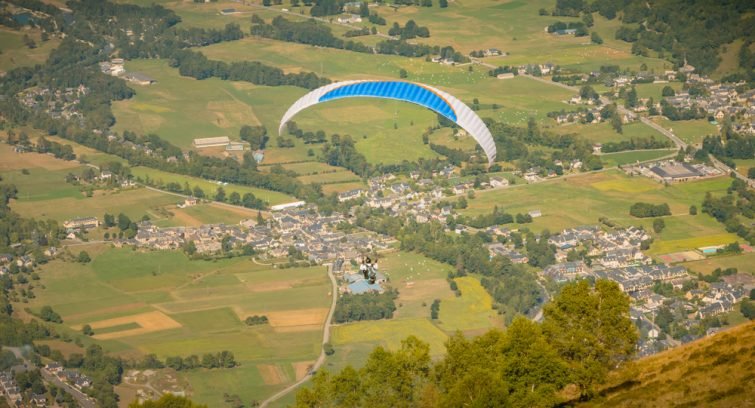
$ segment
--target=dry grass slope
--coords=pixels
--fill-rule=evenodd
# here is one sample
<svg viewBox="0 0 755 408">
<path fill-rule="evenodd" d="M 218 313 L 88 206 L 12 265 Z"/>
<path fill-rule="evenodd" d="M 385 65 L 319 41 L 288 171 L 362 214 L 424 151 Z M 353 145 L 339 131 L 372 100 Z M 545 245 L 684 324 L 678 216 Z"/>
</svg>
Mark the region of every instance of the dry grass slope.
<svg viewBox="0 0 755 408">
<path fill-rule="evenodd" d="M 724 332 L 641 360 L 617 373 L 600 393 L 599 397 L 582 406 L 643 407 L 755 407 L 755 397 L 752 380 L 755 369 L 755 322 L 751 321 Z"/>
</svg>

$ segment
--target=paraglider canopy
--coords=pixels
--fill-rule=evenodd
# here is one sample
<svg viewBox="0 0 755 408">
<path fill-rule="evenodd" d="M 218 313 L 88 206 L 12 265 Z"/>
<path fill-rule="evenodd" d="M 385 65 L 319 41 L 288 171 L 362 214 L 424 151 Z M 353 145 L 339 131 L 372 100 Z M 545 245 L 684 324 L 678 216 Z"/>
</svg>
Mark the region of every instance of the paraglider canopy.
<svg viewBox="0 0 755 408">
<path fill-rule="evenodd" d="M 478 143 L 486 154 L 489 165 L 495 161 L 496 153 L 496 146 L 488 128 L 475 112 L 462 102 L 449 94 L 428 85 L 402 81 L 380 81 L 362 80 L 360 81 L 346 81 L 329 84 L 314 90 L 303 96 L 290 107 L 281 119 L 278 132 L 282 134 L 285 124 L 299 112 L 311 106 L 324 102 L 351 97 L 371 97 L 400 100 L 420 105 L 432 110 L 455 123 L 469 133 Z"/>
</svg>

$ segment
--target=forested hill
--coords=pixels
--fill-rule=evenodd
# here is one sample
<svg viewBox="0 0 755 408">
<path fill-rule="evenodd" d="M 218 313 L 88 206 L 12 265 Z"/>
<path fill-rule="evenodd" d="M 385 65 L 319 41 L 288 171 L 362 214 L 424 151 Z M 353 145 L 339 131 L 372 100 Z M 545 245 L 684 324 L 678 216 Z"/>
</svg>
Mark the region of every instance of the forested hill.
<svg viewBox="0 0 755 408">
<path fill-rule="evenodd" d="M 751 80 L 755 60 L 753 53 L 755 34 L 755 3 L 750 0 L 607 0 L 557 0 L 552 14 L 558 15 L 577 16 L 595 12 L 609 19 L 620 19 L 622 24 L 615 34 L 617 39 L 633 43 L 632 50 L 635 54 L 662 56 L 682 66 L 686 55 L 687 62 L 697 68 L 698 72 L 710 73 L 716 69 L 721 62 L 722 47 L 734 43 L 737 48 L 737 66 L 727 67 L 730 74 L 748 75 Z"/>
<path fill-rule="evenodd" d="M 607 387 L 596 398 L 581 406 L 588 407 L 608 406 L 615 407 L 660 406 L 695 407 L 699 406 L 714 407 L 736 407 L 755 406 L 755 396 L 752 392 L 752 376 L 755 369 L 753 365 L 755 358 L 755 322 L 751 321 L 710 337 L 639 360 L 635 364 L 617 372 L 609 381 Z"/>
</svg>

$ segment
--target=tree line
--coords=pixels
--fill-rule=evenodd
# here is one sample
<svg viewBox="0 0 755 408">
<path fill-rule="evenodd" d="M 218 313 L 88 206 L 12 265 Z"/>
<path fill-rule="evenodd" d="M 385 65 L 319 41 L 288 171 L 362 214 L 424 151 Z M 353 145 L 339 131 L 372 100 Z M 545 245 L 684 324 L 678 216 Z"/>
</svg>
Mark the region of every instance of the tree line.
<svg viewBox="0 0 755 408">
<path fill-rule="evenodd" d="M 671 215 L 670 206 L 666 203 L 658 204 L 654 204 L 641 202 L 637 202 L 631 205 L 629 212 L 631 216 L 641 218 L 666 216 Z"/>
<path fill-rule="evenodd" d="M 390 289 L 382 293 L 371 292 L 357 295 L 346 293 L 339 298 L 334 311 L 333 318 L 336 323 L 343 323 L 355 321 L 388 319 L 392 318 L 396 309 L 395 300 L 398 295 L 396 290 Z"/>
</svg>

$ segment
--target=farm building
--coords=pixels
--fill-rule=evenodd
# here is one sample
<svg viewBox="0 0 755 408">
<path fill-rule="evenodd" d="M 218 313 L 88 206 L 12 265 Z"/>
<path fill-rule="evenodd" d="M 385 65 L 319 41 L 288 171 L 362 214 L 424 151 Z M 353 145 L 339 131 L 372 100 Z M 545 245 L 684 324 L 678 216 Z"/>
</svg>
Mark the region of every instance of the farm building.
<svg viewBox="0 0 755 408">
<path fill-rule="evenodd" d="M 287 209 L 300 207 L 305 205 L 307 203 L 303 201 L 297 201 L 295 202 L 287 203 L 283 204 L 275 205 L 270 208 L 273 211 L 279 211 Z"/>
<path fill-rule="evenodd" d="M 674 164 L 669 164 L 651 167 L 650 171 L 652 172 L 662 179 L 676 181 L 683 181 L 695 178 L 702 177 L 703 175 L 698 169 L 687 163 L 672 163 Z"/>
<path fill-rule="evenodd" d="M 156 81 L 155 79 L 143 74 L 139 73 L 129 73 L 124 76 L 124 78 L 129 81 L 135 83 L 139 85 L 149 85 L 155 83 Z"/>
<path fill-rule="evenodd" d="M 230 139 L 226 136 L 222 136 L 220 137 L 200 138 L 194 139 L 193 144 L 194 148 L 204 148 L 211 147 L 226 146 L 230 143 Z"/>
<path fill-rule="evenodd" d="M 68 229 L 87 228 L 95 228 L 99 226 L 99 222 L 96 217 L 85 217 L 83 218 L 76 218 L 68 220 L 63 223 L 64 228 Z"/>
</svg>

